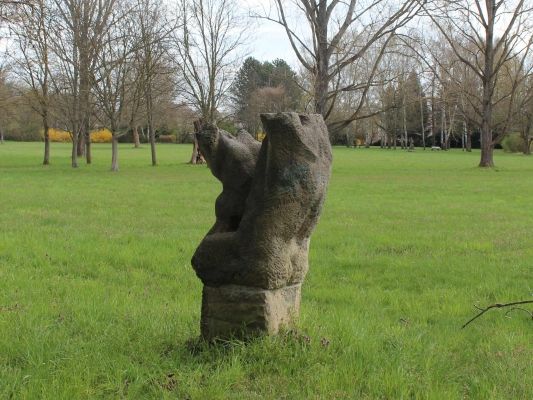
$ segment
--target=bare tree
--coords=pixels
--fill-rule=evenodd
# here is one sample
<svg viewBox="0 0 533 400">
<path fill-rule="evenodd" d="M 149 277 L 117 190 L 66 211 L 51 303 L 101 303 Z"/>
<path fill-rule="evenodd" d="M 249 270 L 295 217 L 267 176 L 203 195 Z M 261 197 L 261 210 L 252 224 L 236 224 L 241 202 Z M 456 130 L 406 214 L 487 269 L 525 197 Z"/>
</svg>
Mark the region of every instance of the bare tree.
<svg viewBox="0 0 533 400">
<path fill-rule="evenodd" d="M 140 41 L 140 45 L 136 55 L 136 61 L 141 72 L 139 76 L 140 90 L 144 98 L 144 106 L 146 113 L 146 120 L 151 151 L 151 159 L 153 167 L 157 165 L 156 144 L 156 131 L 154 118 L 157 99 L 162 93 L 168 93 L 169 89 L 168 83 L 172 83 L 170 66 L 169 43 L 170 36 L 175 27 L 175 23 L 165 18 L 166 9 L 161 2 L 152 0 L 137 0 L 137 28 Z"/>
<path fill-rule="evenodd" d="M 0 22 L 6 22 L 11 23 L 19 20 L 20 16 L 19 14 L 21 10 L 28 6 L 32 6 L 39 1 L 37 0 L 0 0 Z"/>
<path fill-rule="evenodd" d="M 496 101 L 495 96 L 496 85 L 499 73 L 506 63 L 515 58 L 523 58 L 525 54 L 531 48 L 531 23 L 533 8 L 532 4 L 525 0 L 510 1 L 496 0 L 462 0 L 448 1 L 442 0 L 434 3 L 431 9 L 424 6 L 427 16 L 434 22 L 460 62 L 464 63 L 474 74 L 481 84 L 482 88 L 481 104 L 475 108 L 478 115 L 481 134 L 481 154 L 480 167 L 494 167 L 493 154 L 494 144 L 501 140 L 501 136 L 496 133 L 494 127 L 493 112 Z M 496 25 L 500 24 L 500 29 L 496 33 Z M 514 91 L 508 95 L 514 97 Z M 506 132 L 505 126 L 500 132 Z"/>
<path fill-rule="evenodd" d="M 99 111 L 98 116 L 103 125 L 111 131 L 112 137 L 112 156 L 111 171 L 115 172 L 119 170 L 118 151 L 118 140 L 120 136 L 126 133 L 130 126 L 130 119 L 128 115 L 129 103 L 137 101 L 135 94 L 138 78 L 138 70 L 134 61 L 134 50 L 137 45 L 135 38 L 132 34 L 134 21 L 132 18 L 127 18 L 128 10 L 122 10 L 117 7 L 111 15 L 112 27 L 106 33 L 101 50 L 97 55 L 97 60 L 94 77 L 94 91 Z"/>
<path fill-rule="evenodd" d="M 515 129 L 518 131 L 523 143 L 523 151 L 524 155 L 531 155 L 531 149 L 533 142 L 533 76 L 530 76 L 521 83 L 518 92 L 517 101 L 515 107 L 517 116 L 515 120 Z M 529 60 L 531 64 L 533 60 Z"/>
<path fill-rule="evenodd" d="M 90 137 L 92 109 L 91 92 L 94 83 L 92 79 L 97 62 L 104 40 L 110 27 L 110 16 L 117 0 L 53 0 L 55 6 L 54 11 L 53 32 L 50 45 L 58 59 L 56 71 L 58 78 L 54 82 L 55 88 L 61 95 L 64 121 L 72 136 L 73 145 L 72 160 L 72 167 L 78 167 L 77 157 L 83 154 L 84 149 L 88 165 L 92 160 Z"/>
<path fill-rule="evenodd" d="M 400 2 L 377 0 L 351 0 L 347 1 L 333 0 L 275 0 L 276 10 L 275 14 L 269 13 L 261 17 L 279 24 L 283 26 L 292 47 L 300 63 L 312 78 L 313 111 L 322 114 L 332 129 L 340 129 L 350 124 L 359 117 L 375 73 L 391 37 L 403 26 L 415 16 L 419 10 L 418 0 L 408 0 Z M 368 50 L 377 46 L 373 64 L 365 82 L 352 82 L 342 85 L 336 85 L 338 77 L 346 68 L 363 58 Z M 340 93 L 356 90 L 362 91 L 359 104 L 351 115 L 336 121 L 329 120 Z M 291 12 L 300 16 L 295 23 L 291 22 Z M 306 21 L 305 30 L 299 29 L 302 20 Z"/>
<path fill-rule="evenodd" d="M 51 77 L 50 68 L 49 28 L 53 22 L 50 13 L 50 2 L 46 0 L 34 0 L 32 6 L 20 7 L 18 23 L 12 25 L 12 31 L 16 40 L 17 48 L 14 55 L 15 63 L 20 77 L 30 89 L 31 95 L 23 96 L 30 101 L 30 106 L 40 115 L 43 127 L 44 145 L 44 155 L 43 164 L 47 166 L 50 162 L 50 140 L 49 136 L 51 105 L 50 94 L 50 81 Z"/>
<path fill-rule="evenodd" d="M 13 117 L 13 108 L 16 107 L 16 101 L 15 97 L 16 95 L 12 87 L 12 85 L 8 84 L 8 67 L 3 64 L 0 67 L 0 144 L 4 144 L 5 127 L 7 120 Z"/>
<path fill-rule="evenodd" d="M 237 62 L 240 58 L 239 50 L 243 44 L 245 28 L 238 10 L 238 3 L 234 0 L 178 0 L 179 8 L 182 19 L 181 28 L 175 38 L 180 93 L 191 106 L 197 110 L 203 122 L 216 122 L 221 105 L 226 100 L 236 67 Z M 191 163 L 195 163 L 199 159 L 197 143 L 195 138 Z M 201 124 L 196 123 L 196 129 L 200 128 Z"/>
</svg>

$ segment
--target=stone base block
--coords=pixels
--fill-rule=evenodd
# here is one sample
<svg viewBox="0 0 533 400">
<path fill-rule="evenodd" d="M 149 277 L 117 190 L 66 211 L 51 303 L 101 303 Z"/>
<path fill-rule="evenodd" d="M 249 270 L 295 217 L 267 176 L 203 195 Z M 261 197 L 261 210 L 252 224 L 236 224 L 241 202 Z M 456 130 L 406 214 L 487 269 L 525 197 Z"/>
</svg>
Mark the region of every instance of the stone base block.
<svg viewBox="0 0 533 400">
<path fill-rule="evenodd" d="M 262 334 L 276 334 L 282 326 L 290 326 L 299 314 L 301 291 L 301 284 L 273 290 L 269 290 L 253 287 L 230 285 L 215 287 L 204 286 L 202 299 L 201 332 L 203 338 L 209 340 L 216 338 L 228 338 L 233 337 L 242 338 Z"/>
</svg>

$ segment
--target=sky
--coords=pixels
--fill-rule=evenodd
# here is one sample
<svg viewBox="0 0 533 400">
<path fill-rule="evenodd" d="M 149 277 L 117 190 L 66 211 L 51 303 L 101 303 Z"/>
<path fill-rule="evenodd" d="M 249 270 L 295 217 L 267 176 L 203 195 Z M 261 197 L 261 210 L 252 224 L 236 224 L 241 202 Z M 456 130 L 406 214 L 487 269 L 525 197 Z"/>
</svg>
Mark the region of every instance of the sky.
<svg viewBox="0 0 533 400">
<path fill-rule="evenodd" d="M 277 58 L 281 58 L 285 60 L 291 65 L 295 65 L 297 60 L 293 51 L 288 41 L 285 31 L 278 25 L 268 22 L 264 22 L 255 29 L 251 38 L 251 42 L 249 46 L 250 55 L 262 61 L 271 61 Z"/>
<path fill-rule="evenodd" d="M 253 19 L 251 22 L 248 44 L 248 54 L 261 61 L 271 61 L 277 58 L 282 58 L 295 68 L 298 64 L 296 57 L 291 47 L 284 30 L 280 25 L 269 21 L 257 19 Z M 238 0 L 244 9 L 261 14 L 269 9 L 270 0 Z"/>
</svg>

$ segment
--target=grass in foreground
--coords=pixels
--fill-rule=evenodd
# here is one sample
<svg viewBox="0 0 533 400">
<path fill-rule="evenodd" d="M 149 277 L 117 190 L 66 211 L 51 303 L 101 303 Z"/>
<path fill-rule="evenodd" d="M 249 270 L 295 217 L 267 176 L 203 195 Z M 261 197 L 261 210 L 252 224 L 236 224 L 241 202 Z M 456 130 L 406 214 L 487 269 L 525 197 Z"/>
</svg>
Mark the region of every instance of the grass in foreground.
<svg viewBox="0 0 533 400">
<path fill-rule="evenodd" d="M 0 148 L 0 398 L 60 398 L 299 399 L 390 399 L 411 398 L 450 399 L 533 399 L 533 323 L 524 313 L 505 318 L 499 310 L 490 313 L 465 330 L 459 327 L 475 313 L 472 305 L 532 297 L 533 289 L 533 158 L 497 153 L 497 171 L 476 168 L 479 155 L 454 151 L 437 153 L 335 148 L 334 171 L 325 210 L 311 243 L 310 272 L 304 286 L 299 333 L 206 348 L 190 341 L 199 335 L 200 285 L 190 266 L 190 256 L 214 220 L 213 206 L 221 187 L 205 167 L 188 166 L 189 146 L 159 145 L 160 167 L 150 168 L 149 147 L 137 150 L 126 144 L 120 148 L 121 172 L 109 173 L 110 150 L 107 145 L 94 145 L 94 165 L 73 170 L 69 166 L 69 145 L 53 144 L 51 167 L 40 167 L 41 144 L 7 143 Z"/>
</svg>

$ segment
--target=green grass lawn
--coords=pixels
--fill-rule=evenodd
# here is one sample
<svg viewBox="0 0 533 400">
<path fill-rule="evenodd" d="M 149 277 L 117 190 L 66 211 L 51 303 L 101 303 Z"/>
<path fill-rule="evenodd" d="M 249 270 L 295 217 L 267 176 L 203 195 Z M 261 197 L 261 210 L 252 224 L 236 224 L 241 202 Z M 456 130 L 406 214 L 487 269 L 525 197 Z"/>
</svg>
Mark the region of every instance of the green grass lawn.
<svg viewBox="0 0 533 400">
<path fill-rule="evenodd" d="M 533 320 L 525 313 L 515 312 L 508 319 L 501 310 L 492 311 L 464 330 L 459 327 L 475 313 L 473 305 L 533 298 L 533 158 L 496 153 L 497 170 L 478 170 L 479 153 L 443 152 L 335 148 L 331 185 L 322 217 L 311 242 L 310 271 L 304 286 L 298 333 L 210 347 L 194 344 L 199 332 L 201 285 L 190 265 L 190 257 L 214 220 L 214 201 L 221 187 L 205 166 L 187 166 L 190 146 L 159 145 L 160 167 L 150 167 L 149 146 L 137 150 L 123 144 L 120 149 L 120 173 L 110 173 L 110 146 L 94 145 L 94 165 L 69 168 L 69 144 L 52 144 L 52 166 L 41 167 L 41 143 L 7 143 L 0 146 L 0 398 L 59 399 L 96 398 L 265 399 L 533 399 Z"/>
</svg>

